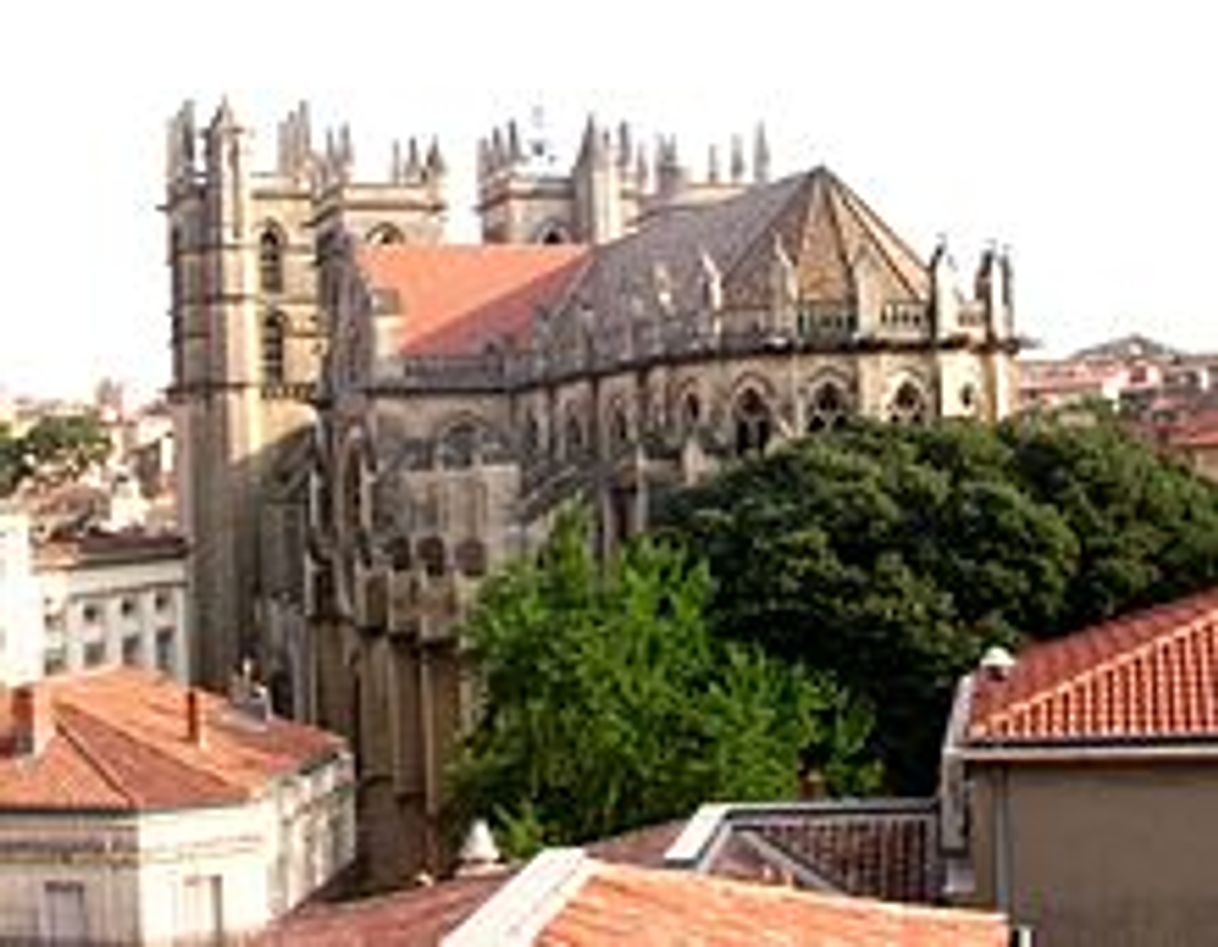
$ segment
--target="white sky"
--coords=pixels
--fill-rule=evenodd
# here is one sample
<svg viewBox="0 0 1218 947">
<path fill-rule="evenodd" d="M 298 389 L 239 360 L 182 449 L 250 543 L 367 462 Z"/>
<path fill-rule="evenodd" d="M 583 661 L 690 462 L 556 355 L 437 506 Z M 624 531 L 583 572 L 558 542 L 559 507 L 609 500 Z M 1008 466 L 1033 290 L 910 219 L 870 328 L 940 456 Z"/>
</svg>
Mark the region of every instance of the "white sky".
<svg viewBox="0 0 1218 947">
<path fill-rule="evenodd" d="M 645 132 L 679 132 L 685 159 L 702 173 L 708 143 L 767 120 L 778 173 L 828 163 L 924 254 L 946 232 L 964 273 L 990 237 L 1014 247 L 1019 328 L 1058 353 L 1134 328 L 1186 348 L 1218 347 L 1218 319 L 1209 285 L 1218 213 L 1216 6 L 1202 2 L 912 2 L 685 3 L 398 0 L 394 2 L 57 2 L 41 0 L 6 9 L 0 41 L 0 167 L 6 219 L 0 238 L 4 330 L 0 344 L 0 387 L 14 393 L 85 395 L 103 373 L 128 379 L 149 390 L 168 378 L 167 280 L 161 215 L 164 122 L 184 97 L 195 97 L 205 118 L 225 91 L 268 146 L 277 119 L 302 97 L 312 100 L 316 126 L 346 118 L 352 124 L 360 170 L 381 171 L 393 136 L 439 134 L 453 172 L 454 231 L 469 236 L 475 139 L 493 125 L 543 104 L 560 149 L 570 151 L 588 109 L 607 120 L 631 119 Z"/>
</svg>

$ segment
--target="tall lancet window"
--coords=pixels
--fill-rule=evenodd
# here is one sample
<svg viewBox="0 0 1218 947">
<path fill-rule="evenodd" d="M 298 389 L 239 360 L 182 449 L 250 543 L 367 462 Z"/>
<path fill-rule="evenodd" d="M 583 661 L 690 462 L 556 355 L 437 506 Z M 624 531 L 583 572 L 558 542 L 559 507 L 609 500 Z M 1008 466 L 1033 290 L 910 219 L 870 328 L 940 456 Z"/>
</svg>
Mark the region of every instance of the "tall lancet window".
<svg viewBox="0 0 1218 947">
<path fill-rule="evenodd" d="M 261 347 L 263 384 L 281 384 L 286 380 L 285 361 L 285 320 L 281 313 L 270 313 L 265 316 L 262 324 Z"/>
<path fill-rule="evenodd" d="M 281 293 L 284 288 L 284 241 L 278 230 L 272 226 L 267 226 L 260 237 L 259 246 L 259 263 L 260 285 L 263 292 L 272 293 Z"/>
</svg>

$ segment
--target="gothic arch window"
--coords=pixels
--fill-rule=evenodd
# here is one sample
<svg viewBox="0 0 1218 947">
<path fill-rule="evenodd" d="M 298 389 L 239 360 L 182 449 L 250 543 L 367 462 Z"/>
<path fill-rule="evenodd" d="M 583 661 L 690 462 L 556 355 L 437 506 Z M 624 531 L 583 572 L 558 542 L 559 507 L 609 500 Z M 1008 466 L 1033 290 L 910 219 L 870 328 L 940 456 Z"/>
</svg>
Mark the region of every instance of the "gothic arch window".
<svg viewBox="0 0 1218 947">
<path fill-rule="evenodd" d="M 176 312 L 183 300 L 183 285 L 182 272 L 183 262 L 181 258 L 182 252 L 182 238 L 180 228 L 174 227 L 171 232 L 170 241 L 171 296 L 172 305 Z"/>
<path fill-rule="evenodd" d="M 460 542 L 454 551 L 455 566 L 465 577 L 476 578 L 484 576 L 487 570 L 487 554 L 485 545 L 480 540 L 471 538 Z"/>
<path fill-rule="evenodd" d="M 762 453 L 769 442 L 772 432 L 772 418 L 769 406 L 761 395 L 754 388 L 746 388 L 737 398 L 734 406 L 735 436 L 735 448 L 738 456 Z"/>
<path fill-rule="evenodd" d="M 466 469 L 475 465 L 480 458 L 480 450 L 483 439 L 479 424 L 471 420 L 463 420 L 450 425 L 444 432 L 440 439 L 438 451 L 438 459 L 441 466 L 450 469 Z"/>
<path fill-rule="evenodd" d="M 567 411 L 564 432 L 564 445 L 566 458 L 572 460 L 582 457 L 586 449 L 585 427 L 580 409 L 574 406 Z"/>
<path fill-rule="evenodd" d="M 687 433 L 692 432 L 701 421 L 702 409 L 701 399 L 696 391 L 690 390 L 684 394 L 681 403 L 680 414 L 683 431 Z"/>
<path fill-rule="evenodd" d="M 362 465 L 359 450 L 354 450 L 349 453 L 343 474 L 342 497 L 344 518 L 353 535 L 363 527 Z"/>
<path fill-rule="evenodd" d="M 612 405 L 609 412 L 608 427 L 611 451 L 615 452 L 626 446 L 632 440 L 630 422 L 624 405 L 619 402 Z"/>
<path fill-rule="evenodd" d="M 264 229 L 259 239 L 259 264 L 260 286 L 263 292 L 272 293 L 282 293 L 284 288 L 284 237 L 275 225 L 269 223 Z"/>
<path fill-rule="evenodd" d="M 927 400 L 922 390 L 911 381 L 906 380 L 897 388 L 889 407 L 889 418 L 892 423 L 909 425 L 924 424 L 928 418 L 928 409 Z"/>
<path fill-rule="evenodd" d="M 823 382 L 816 387 L 807 406 L 806 431 L 812 433 L 839 428 L 845 423 L 849 413 L 849 401 L 841 384 L 833 380 Z"/>
<path fill-rule="evenodd" d="M 265 384 L 282 384 L 286 378 L 286 342 L 285 319 L 281 313 L 271 312 L 264 317 L 261 329 L 261 355 L 263 380 Z"/>
<path fill-rule="evenodd" d="M 405 243 L 404 233 L 396 225 L 387 222 L 379 224 L 371 229 L 366 238 L 366 242 L 371 245 L 378 245 L 382 246 L 397 245 Z"/>
<path fill-rule="evenodd" d="M 538 228 L 535 234 L 535 242 L 544 245 L 559 245 L 569 243 L 570 239 L 565 227 L 557 221 L 550 220 L 544 223 Z"/>
<path fill-rule="evenodd" d="M 978 413 L 980 406 L 980 397 L 978 392 L 978 388 L 973 382 L 967 382 L 961 387 L 959 396 L 961 406 L 965 414 L 972 416 Z"/>
<path fill-rule="evenodd" d="M 419 542 L 417 552 L 419 561 L 428 575 L 432 577 L 441 577 L 447 572 L 447 560 L 445 545 L 442 539 L 437 536 L 427 536 Z"/>
<path fill-rule="evenodd" d="M 523 452 L 526 458 L 533 458 L 540 452 L 540 428 L 534 412 L 530 409 L 525 416 L 523 431 Z"/>
</svg>

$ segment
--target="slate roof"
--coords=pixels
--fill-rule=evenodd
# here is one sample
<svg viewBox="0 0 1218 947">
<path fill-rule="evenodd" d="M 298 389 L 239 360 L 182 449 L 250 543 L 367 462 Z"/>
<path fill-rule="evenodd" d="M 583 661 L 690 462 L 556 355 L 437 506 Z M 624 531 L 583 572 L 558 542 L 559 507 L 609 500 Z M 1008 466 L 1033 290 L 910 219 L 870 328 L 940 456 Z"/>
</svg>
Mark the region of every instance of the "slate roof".
<svg viewBox="0 0 1218 947">
<path fill-rule="evenodd" d="M 340 739 L 313 728 L 274 717 L 262 724 L 218 696 L 198 692 L 206 736 L 203 746 L 187 740 L 186 697 L 188 689 L 166 677 L 140 669 L 120 667 L 43 680 L 32 686 L 48 701 L 55 731 L 46 746 L 35 757 L 15 753 L 10 691 L 0 689 L 0 810 L 72 810 L 128 812 L 241 803 L 256 796 L 276 777 L 313 765 L 337 754 L 344 747 Z"/>
<path fill-rule="evenodd" d="M 981 670 L 975 674 L 966 738 L 969 744 L 1041 744 L 1136 743 L 1218 738 L 1218 588 L 1110 621 L 1055 641 L 1037 644 L 1020 653 L 1005 678 Z"/>
</svg>

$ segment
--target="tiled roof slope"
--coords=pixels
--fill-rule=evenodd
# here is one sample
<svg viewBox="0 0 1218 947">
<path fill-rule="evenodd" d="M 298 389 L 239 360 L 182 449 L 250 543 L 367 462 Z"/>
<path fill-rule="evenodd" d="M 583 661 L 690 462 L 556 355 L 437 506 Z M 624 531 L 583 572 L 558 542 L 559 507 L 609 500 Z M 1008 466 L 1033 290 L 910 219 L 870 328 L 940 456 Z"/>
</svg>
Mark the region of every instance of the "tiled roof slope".
<svg viewBox="0 0 1218 947">
<path fill-rule="evenodd" d="M 431 947 L 468 917 L 511 876 L 500 874 L 450 880 L 437 885 L 417 888 L 388 895 L 340 904 L 312 904 L 282 919 L 256 937 L 253 942 L 254 947 Z"/>
<path fill-rule="evenodd" d="M 799 819 L 769 821 L 752 829 L 740 828 L 735 831 L 751 832 L 810 869 L 842 893 L 912 903 L 932 903 L 937 899 L 939 890 L 936 851 L 934 814 L 930 811 L 901 813 L 825 813 Z"/>
<path fill-rule="evenodd" d="M 672 209 L 643 224 L 636 233 L 595 249 L 590 266 L 571 293 L 571 299 L 590 304 L 599 313 L 628 312 L 653 318 L 663 316 L 658 307 L 656 289 L 657 266 L 662 266 L 672 284 L 673 307 L 678 311 L 693 312 L 702 305 L 703 255 L 710 258 L 721 275 L 726 306 L 744 308 L 769 306 L 776 236 L 781 236 L 784 250 L 796 268 L 802 299 L 813 302 L 847 303 L 853 296 L 852 268 L 865 249 L 883 301 L 926 300 L 929 294 L 929 275 L 922 261 L 857 194 L 826 168 L 820 167 L 709 205 Z"/>
<path fill-rule="evenodd" d="M 1022 652 L 1006 676 L 976 672 L 967 735 L 969 743 L 1071 743 L 1218 738 L 1218 588 L 1162 606 L 1113 620 L 1059 640 L 1035 645 Z"/>
<path fill-rule="evenodd" d="M 402 333 L 396 348 L 405 354 L 424 355 L 480 354 L 490 342 L 502 342 L 506 337 L 524 345 L 538 306 L 555 304 L 581 267 L 589 248 L 582 246 L 524 246 L 516 245 L 456 246 L 389 245 L 362 248 L 359 262 L 371 287 L 380 290 L 395 290 L 402 317 Z"/>
<path fill-rule="evenodd" d="M 344 745 L 339 739 L 316 729 L 277 718 L 261 723 L 217 696 L 198 692 L 206 739 L 201 746 L 187 740 L 186 688 L 161 675 L 133 668 L 116 668 L 41 681 L 35 686 L 48 696 L 55 730 L 48 743 L 35 757 L 15 754 L 10 694 L 0 690 L 0 810 L 53 810 L 136 811 L 239 803 L 254 797 L 274 778 L 335 755 Z"/>
<path fill-rule="evenodd" d="M 836 947 L 878 947 L 899 944 L 905 947 L 1003 947 L 1007 942 L 1007 926 L 1000 916 L 966 911 L 916 907 L 739 882 L 678 871 L 663 871 L 599 864 L 534 942 L 551 947 L 596 947 L 628 944 L 643 947 L 698 944 L 702 947 L 745 947 L 759 944 L 788 945 L 832 944 Z"/>
</svg>

